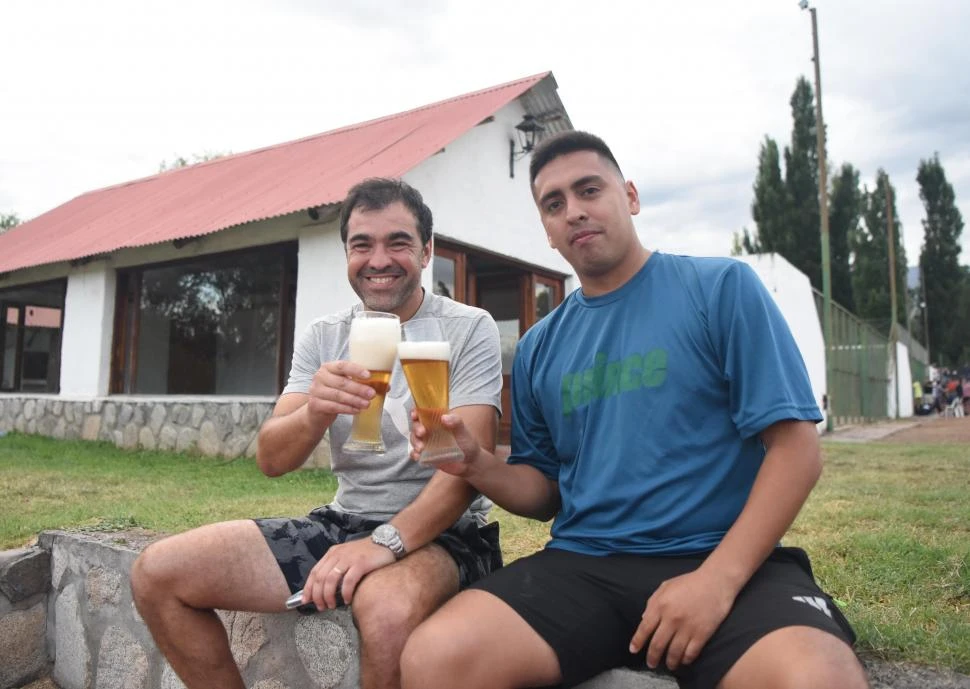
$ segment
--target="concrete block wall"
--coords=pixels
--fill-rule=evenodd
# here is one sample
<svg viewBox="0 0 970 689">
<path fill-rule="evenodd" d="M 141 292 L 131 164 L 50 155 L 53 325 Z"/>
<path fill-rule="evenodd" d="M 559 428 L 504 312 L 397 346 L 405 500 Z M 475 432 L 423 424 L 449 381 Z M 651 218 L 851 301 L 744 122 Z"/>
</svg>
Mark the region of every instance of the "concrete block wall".
<svg viewBox="0 0 970 689">
<path fill-rule="evenodd" d="M 62 689 L 185 689 L 159 651 L 134 607 L 128 583 L 130 568 L 141 549 L 158 536 L 140 530 L 106 533 L 43 532 L 36 547 L 0 553 L 0 689 L 12 689 L 49 674 Z M 359 644 L 349 609 L 306 615 L 294 611 L 276 614 L 220 612 L 245 683 L 253 689 L 355 689 L 359 684 Z M 676 686 L 671 680 L 628 670 L 613 670 L 585 683 L 581 689 L 672 689 Z"/>
</svg>

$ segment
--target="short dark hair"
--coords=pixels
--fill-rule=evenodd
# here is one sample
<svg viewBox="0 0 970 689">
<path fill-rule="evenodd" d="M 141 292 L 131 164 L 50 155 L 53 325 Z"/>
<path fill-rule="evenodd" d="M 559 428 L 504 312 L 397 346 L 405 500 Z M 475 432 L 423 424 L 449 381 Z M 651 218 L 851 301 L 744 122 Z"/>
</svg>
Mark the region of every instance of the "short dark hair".
<svg viewBox="0 0 970 689">
<path fill-rule="evenodd" d="M 339 226 L 341 241 L 346 245 L 348 234 L 348 221 L 353 211 L 358 208 L 369 211 L 381 210 L 398 201 L 402 202 L 414 215 L 423 245 L 428 244 L 432 238 L 433 224 L 432 212 L 424 202 L 420 192 L 402 180 L 385 178 L 367 178 L 350 189 L 342 205 L 339 218 Z"/>
<path fill-rule="evenodd" d="M 605 142 L 599 137 L 584 131 L 571 130 L 559 133 L 543 141 L 535 147 L 530 164 L 530 183 L 534 185 L 535 180 L 540 171 L 553 160 L 561 156 L 580 151 L 593 151 L 613 166 L 622 178 L 623 174 L 613 154 Z"/>
</svg>

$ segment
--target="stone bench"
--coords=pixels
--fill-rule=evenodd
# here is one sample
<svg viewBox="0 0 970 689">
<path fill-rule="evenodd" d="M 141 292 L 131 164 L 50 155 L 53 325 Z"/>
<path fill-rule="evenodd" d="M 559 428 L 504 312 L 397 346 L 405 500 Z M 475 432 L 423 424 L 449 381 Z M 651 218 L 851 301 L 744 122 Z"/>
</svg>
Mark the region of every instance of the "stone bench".
<svg viewBox="0 0 970 689">
<path fill-rule="evenodd" d="M 0 689 L 12 689 L 49 674 L 62 689 L 180 689 L 184 687 L 157 649 L 134 606 L 128 584 L 130 568 L 141 549 L 157 536 L 139 530 L 107 533 L 43 532 L 36 548 L 0 553 Z M 358 637 L 348 609 L 309 615 L 293 612 L 266 614 L 235 612 L 219 613 L 230 635 L 233 654 L 248 686 L 254 689 L 355 689 L 358 685 Z M 584 684 L 583 689 L 671 689 L 676 686 L 671 680 L 628 670 L 612 670 Z"/>
</svg>

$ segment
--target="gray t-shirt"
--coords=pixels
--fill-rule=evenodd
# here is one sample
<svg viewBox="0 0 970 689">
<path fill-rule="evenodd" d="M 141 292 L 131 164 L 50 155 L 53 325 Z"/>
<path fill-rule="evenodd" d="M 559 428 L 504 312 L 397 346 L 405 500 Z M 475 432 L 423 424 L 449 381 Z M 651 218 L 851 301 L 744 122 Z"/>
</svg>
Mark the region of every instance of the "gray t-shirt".
<svg viewBox="0 0 970 689">
<path fill-rule="evenodd" d="M 329 429 L 332 470 L 338 480 L 338 489 L 331 508 L 380 520 L 390 519 L 416 498 L 433 474 L 434 469 L 420 465 L 409 458 L 410 418 L 413 402 L 400 363 L 396 360 L 383 410 L 382 429 L 386 452 L 382 455 L 343 452 L 342 447 L 350 433 L 353 417 L 339 414 Z M 451 348 L 449 404 L 451 408 L 472 405 L 491 405 L 501 412 L 502 366 L 498 328 L 488 312 L 427 292 L 414 318 L 433 317 L 439 320 Z M 364 307 L 359 303 L 352 308 L 313 321 L 295 345 L 290 377 L 283 393 L 307 393 L 314 375 L 324 362 L 349 359 L 349 332 L 353 314 Z M 492 503 L 480 495 L 469 509 L 471 515 L 483 524 Z"/>
</svg>

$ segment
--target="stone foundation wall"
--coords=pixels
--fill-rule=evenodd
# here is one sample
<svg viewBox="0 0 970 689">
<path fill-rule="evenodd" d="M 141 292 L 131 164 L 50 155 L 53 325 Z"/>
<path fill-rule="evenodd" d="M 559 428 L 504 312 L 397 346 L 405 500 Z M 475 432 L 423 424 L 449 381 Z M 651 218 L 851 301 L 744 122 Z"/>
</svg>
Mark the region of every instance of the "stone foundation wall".
<svg viewBox="0 0 970 689">
<path fill-rule="evenodd" d="M 8 551 L 12 560 L 19 561 L 28 553 L 49 563 L 38 580 L 50 585 L 16 604 L 0 602 L 0 640 L 0 665 L 0 689 L 8 689 L 47 674 L 63 689 L 184 689 L 184 685 L 161 655 L 133 604 L 129 586 L 129 569 L 143 546 L 154 538 L 144 532 L 83 534 L 55 531 L 42 533 L 38 547 L 27 551 Z M 351 689 L 359 685 L 357 635 L 348 609 L 309 615 L 292 612 L 273 614 L 219 612 L 231 640 L 233 654 L 248 686 L 257 689 Z"/>
<path fill-rule="evenodd" d="M 0 395 L 0 431 L 15 431 L 61 439 L 102 440 L 123 448 L 137 448 L 192 452 L 208 456 L 238 457 L 255 455 L 257 433 L 263 421 L 271 415 L 275 401 L 240 400 L 231 398 L 111 397 L 88 400 L 67 400 L 58 396 Z M 329 445 L 323 441 L 304 466 L 328 468 L 330 464 Z"/>
<path fill-rule="evenodd" d="M 36 548 L 0 553 L 0 689 L 12 689 L 49 674 L 61 689 L 185 689 L 159 651 L 134 606 L 129 586 L 130 568 L 141 549 L 158 536 L 139 530 L 110 533 L 43 532 Z M 232 651 L 247 686 L 253 689 L 354 689 L 359 686 L 359 640 L 349 609 L 305 615 L 295 611 L 273 614 L 219 612 L 230 638 Z M 675 689 L 672 680 L 629 670 L 613 670 L 583 684 L 580 689 Z"/>
<path fill-rule="evenodd" d="M 44 675 L 48 672 L 51 662 L 46 643 L 48 589 L 50 578 L 50 554 L 42 549 L 35 548 L 0 552 L 0 689 L 19 686 L 26 682 Z"/>
</svg>

